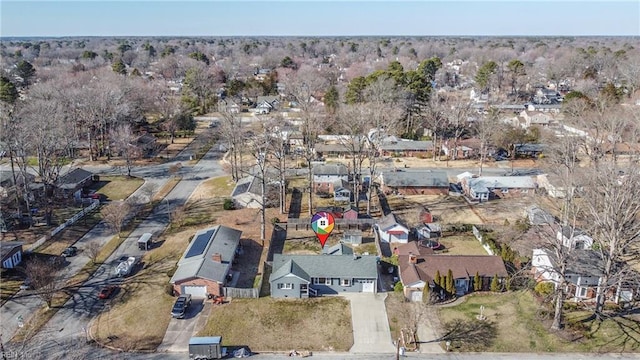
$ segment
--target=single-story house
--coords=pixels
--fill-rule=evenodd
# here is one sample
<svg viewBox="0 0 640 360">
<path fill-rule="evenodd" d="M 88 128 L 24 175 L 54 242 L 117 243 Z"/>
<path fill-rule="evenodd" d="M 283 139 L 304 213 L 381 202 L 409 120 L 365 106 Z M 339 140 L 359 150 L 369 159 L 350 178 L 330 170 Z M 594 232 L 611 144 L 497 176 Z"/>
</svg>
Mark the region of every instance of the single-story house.
<svg viewBox="0 0 640 360">
<path fill-rule="evenodd" d="M 312 167 L 313 185 L 313 191 L 317 193 L 323 192 L 328 193 L 334 193 L 334 184 L 338 181 L 344 180 L 345 181 L 349 181 L 349 173 L 348 169 L 344 164 L 338 163 L 334 163 L 332 164 L 318 164 Z"/>
<path fill-rule="evenodd" d="M 391 213 L 379 219 L 381 220 L 374 226 L 378 232 L 380 239 L 380 241 L 390 243 L 407 243 L 408 241 L 409 229 L 405 226 L 399 223 L 393 213 Z"/>
<path fill-rule="evenodd" d="M 379 150 L 382 156 L 399 156 L 403 157 L 426 156 L 435 149 L 432 141 L 417 141 L 402 139 L 395 139 L 398 141 L 384 141 L 379 146 Z"/>
<path fill-rule="evenodd" d="M 410 254 L 398 256 L 398 265 L 400 280 L 402 284 L 405 297 L 412 301 L 422 301 L 422 293 L 425 286 L 429 286 L 432 292 L 443 295 L 443 291 L 433 282 L 437 273 L 445 277 L 450 269 L 454 279 L 456 295 L 460 296 L 473 291 L 473 283 L 476 273 L 480 276 L 482 290 L 488 290 L 493 277 L 497 276 L 501 284 L 507 278 L 508 274 L 501 256 L 479 255 L 452 255 L 448 256 L 410 253 Z"/>
<path fill-rule="evenodd" d="M 449 183 L 447 174 L 443 171 L 431 170 L 411 170 L 407 171 L 403 170 L 387 171 L 381 173 L 380 178 L 380 182 L 381 190 L 386 193 L 395 193 L 405 195 L 427 194 L 432 195 L 444 195 L 448 194 L 449 188 Z"/>
<path fill-rule="evenodd" d="M 223 296 L 223 288 L 227 283 L 231 270 L 232 264 L 237 253 L 242 232 L 222 225 L 198 231 L 193 237 L 183 255 L 177 264 L 177 268 L 170 281 L 176 294 L 190 294 L 194 297 L 206 297 L 210 295 Z"/>
<path fill-rule="evenodd" d="M 573 249 L 591 249 L 593 245 L 593 239 L 583 231 L 577 228 L 569 226 L 561 226 L 556 235 L 557 240 L 562 241 L 563 246 Z"/>
<path fill-rule="evenodd" d="M 316 153 L 319 157 L 339 157 L 344 158 L 352 156 L 354 153 L 359 153 L 365 151 L 364 142 L 357 139 L 348 139 L 338 143 L 319 143 L 315 145 L 314 149 Z M 365 140 L 367 138 L 362 138 Z"/>
<path fill-rule="evenodd" d="M 536 182 L 538 183 L 539 187 L 546 190 L 547 195 L 553 198 L 564 198 L 567 192 L 560 179 L 560 177 L 552 174 L 540 174 L 536 176 Z"/>
<path fill-rule="evenodd" d="M 58 179 L 57 184 L 58 189 L 62 191 L 65 196 L 72 196 L 76 199 L 80 199 L 82 194 L 82 189 L 92 183 L 94 174 L 88 171 L 81 168 L 75 168 L 63 176 Z"/>
<path fill-rule="evenodd" d="M 487 201 L 492 197 L 500 197 L 509 194 L 525 194 L 538 188 L 536 184 L 531 176 L 487 176 L 485 177 L 467 177 L 462 179 L 461 184 L 466 195 L 475 200 L 481 201 Z"/>
<path fill-rule="evenodd" d="M 543 113 L 539 111 L 534 111 L 524 110 L 520 113 L 520 117 L 524 120 L 521 124 L 523 128 L 528 128 L 532 126 L 538 126 L 547 127 L 553 121 L 553 117 L 548 113 Z"/>
<path fill-rule="evenodd" d="M 447 140 L 443 143 L 441 148 L 444 154 L 449 157 L 457 159 L 463 159 L 472 158 L 480 155 L 481 144 L 481 140 L 476 138 L 471 138 L 467 139 L 461 139 L 456 142 L 452 140 Z"/>
<path fill-rule="evenodd" d="M 19 265 L 22 261 L 23 257 L 23 242 L 10 241 L 12 242 L 0 242 L 0 251 L 1 267 L 5 269 L 10 269 L 14 268 Z"/>
<path fill-rule="evenodd" d="M 538 157 L 544 153 L 545 149 L 545 144 L 540 144 L 527 143 L 523 144 L 515 144 L 514 147 L 515 155 L 522 157 Z"/>
<path fill-rule="evenodd" d="M 606 300 L 617 303 L 630 301 L 637 296 L 640 288 L 635 280 L 611 286 L 605 290 L 603 282 L 604 262 L 597 251 L 581 249 L 574 249 L 566 264 L 565 279 L 567 284 L 564 290 L 568 301 L 594 301 L 600 291 L 605 291 Z M 537 281 L 554 283 L 556 287 L 560 285 L 560 274 L 555 270 L 556 266 L 555 256 L 550 252 L 544 249 L 533 249 L 532 272 Z"/>
<path fill-rule="evenodd" d="M 26 175 L 19 171 L 16 171 L 15 176 L 16 174 L 15 180 L 12 171 L 6 170 L 0 170 L 0 198 L 8 197 L 15 189 L 15 186 L 22 186 L 26 183 L 33 183 L 35 180 L 35 176 L 31 174 L 27 173 Z"/>
<path fill-rule="evenodd" d="M 236 207 L 249 208 L 262 208 L 262 186 L 260 178 L 253 175 L 249 175 L 238 180 L 231 194 L 231 197 Z M 270 181 L 265 185 L 267 197 L 265 198 L 267 207 L 275 207 L 278 203 L 278 197 L 279 185 L 277 181 Z"/>
<path fill-rule="evenodd" d="M 377 266 L 378 260 L 376 256 L 362 255 L 288 255 L 274 254 L 273 271 L 269 279 L 271 290 L 271 296 L 275 298 L 305 298 L 316 296 L 339 294 L 345 292 L 361 292 L 376 293 L 378 276 Z"/>
</svg>

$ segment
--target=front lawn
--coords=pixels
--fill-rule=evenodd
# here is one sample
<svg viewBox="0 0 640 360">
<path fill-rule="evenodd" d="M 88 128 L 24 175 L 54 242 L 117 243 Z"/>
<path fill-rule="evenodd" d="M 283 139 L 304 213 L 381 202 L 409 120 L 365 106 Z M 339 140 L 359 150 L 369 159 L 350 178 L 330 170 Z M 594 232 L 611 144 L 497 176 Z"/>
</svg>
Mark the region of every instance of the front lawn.
<svg viewBox="0 0 640 360">
<path fill-rule="evenodd" d="M 440 333 L 443 337 L 446 333 L 447 323 L 452 331 L 449 335 L 453 351 L 525 352 L 628 352 L 640 350 L 640 328 L 639 323 L 628 318 L 610 318 L 600 322 L 584 318 L 589 314 L 579 312 L 567 314 L 567 326 L 565 331 L 553 333 L 549 329 L 550 323 L 541 321 L 536 315 L 539 307 L 529 291 L 519 291 L 497 294 L 477 294 L 467 296 L 465 303 L 452 307 L 441 307 L 438 312 L 443 328 Z M 480 313 L 480 306 L 484 306 L 483 314 L 487 319 L 482 321 L 476 319 Z M 469 343 L 467 339 L 475 339 L 476 343 Z"/>
<path fill-rule="evenodd" d="M 256 299 L 233 299 L 230 303 L 213 307 L 205 327 L 197 336 L 222 336 L 224 346 L 248 345 L 253 351 L 287 351 L 294 349 L 301 351 L 348 351 L 353 344 L 351 318 L 349 301 L 339 297 L 331 297 L 307 299 L 275 299 L 268 297 Z"/>
<path fill-rule="evenodd" d="M 96 187 L 97 192 L 104 195 L 109 200 L 123 200 L 125 199 L 139 188 L 144 182 L 144 180 L 140 178 L 123 176 L 100 176 L 99 187 Z"/>
<path fill-rule="evenodd" d="M 444 245 L 445 252 L 442 253 L 442 255 L 489 255 L 484 249 L 479 241 L 472 235 L 451 235 L 453 236 L 448 236 L 438 239 L 442 245 Z"/>
</svg>

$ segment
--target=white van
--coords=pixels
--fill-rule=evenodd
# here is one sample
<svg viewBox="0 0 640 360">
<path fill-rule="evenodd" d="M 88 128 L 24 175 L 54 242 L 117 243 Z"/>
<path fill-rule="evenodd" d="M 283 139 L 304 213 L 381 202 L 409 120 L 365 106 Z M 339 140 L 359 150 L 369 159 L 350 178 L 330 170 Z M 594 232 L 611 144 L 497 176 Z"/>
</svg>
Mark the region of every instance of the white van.
<svg viewBox="0 0 640 360">
<path fill-rule="evenodd" d="M 152 234 L 150 233 L 144 233 L 138 240 L 138 245 L 140 250 L 148 250 L 151 248 L 152 238 Z"/>
</svg>

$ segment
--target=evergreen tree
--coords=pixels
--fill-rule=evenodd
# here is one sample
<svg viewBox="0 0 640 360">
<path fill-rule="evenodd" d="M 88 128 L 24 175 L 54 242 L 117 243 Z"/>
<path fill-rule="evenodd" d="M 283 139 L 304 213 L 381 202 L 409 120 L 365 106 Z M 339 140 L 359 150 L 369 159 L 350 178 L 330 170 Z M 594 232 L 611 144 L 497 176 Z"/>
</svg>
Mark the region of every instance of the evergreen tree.
<svg viewBox="0 0 640 360">
<path fill-rule="evenodd" d="M 438 286 L 442 287 L 441 284 L 442 278 L 441 280 L 441 275 L 439 271 L 440 270 L 437 270 L 433 280 L 436 286 Z"/>
<path fill-rule="evenodd" d="M 499 290 L 499 282 L 497 274 L 493 276 L 493 278 L 490 285 L 490 290 L 493 292 L 498 292 Z"/>
<path fill-rule="evenodd" d="M 29 86 L 32 82 L 32 80 L 35 75 L 35 69 L 32 64 L 22 59 L 16 66 L 16 74 L 23 79 L 23 86 Z"/>
<path fill-rule="evenodd" d="M 428 304 L 430 304 L 431 303 L 430 298 L 430 289 L 428 284 L 425 284 L 425 285 L 422 292 L 422 299 L 423 303 Z"/>
<path fill-rule="evenodd" d="M 0 101 L 11 104 L 15 103 L 19 95 L 17 90 L 14 84 L 6 77 L 2 76 L 0 79 Z"/>
<path fill-rule="evenodd" d="M 474 277 L 474 283 L 473 285 L 474 291 L 481 291 L 482 289 L 481 279 L 478 272 L 477 271 Z"/>
<path fill-rule="evenodd" d="M 449 294 L 453 296 L 455 293 L 454 281 L 452 271 L 450 268 L 447 273 L 446 285 L 446 289 L 445 289 Z"/>
<path fill-rule="evenodd" d="M 324 97 L 324 102 L 326 107 L 330 114 L 331 113 L 335 113 L 338 107 L 339 101 L 339 94 L 335 86 L 331 85 L 333 86 L 330 86 L 326 93 Z"/>
<path fill-rule="evenodd" d="M 112 70 L 117 73 L 122 75 L 126 75 L 127 71 L 126 72 L 126 67 L 124 63 L 121 59 L 117 59 L 112 65 Z"/>
</svg>

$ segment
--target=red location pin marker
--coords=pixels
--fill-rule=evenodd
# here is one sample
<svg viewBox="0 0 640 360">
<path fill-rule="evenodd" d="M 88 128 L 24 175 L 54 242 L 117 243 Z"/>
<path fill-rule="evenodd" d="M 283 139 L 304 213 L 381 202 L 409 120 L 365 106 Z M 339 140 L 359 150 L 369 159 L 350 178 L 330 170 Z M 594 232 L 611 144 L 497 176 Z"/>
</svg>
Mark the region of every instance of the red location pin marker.
<svg viewBox="0 0 640 360">
<path fill-rule="evenodd" d="M 312 228 L 321 244 L 323 248 L 325 244 L 334 227 L 335 220 L 332 214 L 327 212 L 319 212 L 314 214 L 312 218 L 311 223 Z"/>
</svg>

